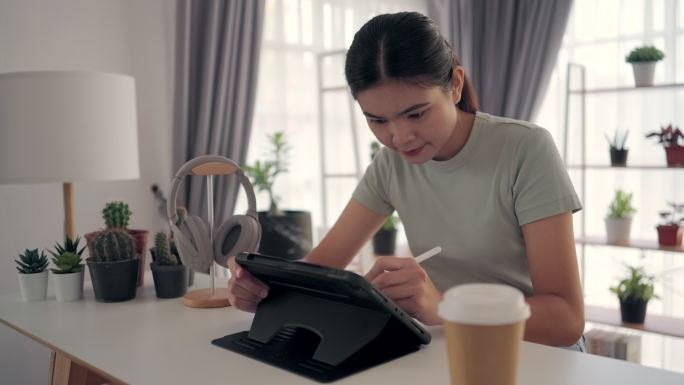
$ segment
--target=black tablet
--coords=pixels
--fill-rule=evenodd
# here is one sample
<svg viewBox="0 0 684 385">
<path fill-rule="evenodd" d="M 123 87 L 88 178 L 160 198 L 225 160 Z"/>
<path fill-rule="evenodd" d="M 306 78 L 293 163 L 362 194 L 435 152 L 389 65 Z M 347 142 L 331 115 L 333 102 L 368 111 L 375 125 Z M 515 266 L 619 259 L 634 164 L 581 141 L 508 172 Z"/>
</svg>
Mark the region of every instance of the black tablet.
<svg viewBox="0 0 684 385">
<path fill-rule="evenodd" d="M 431 335 L 391 300 L 378 291 L 364 278 L 352 272 L 301 262 L 296 262 L 254 253 L 242 253 L 236 257 L 236 262 L 269 287 L 269 294 L 258 305 L 250 330 L 231 334 L 211 341 L 215 345 L 321 382 L 330 382 L 419 350 L 421 345 L 430 343 Z"/>
</svg>

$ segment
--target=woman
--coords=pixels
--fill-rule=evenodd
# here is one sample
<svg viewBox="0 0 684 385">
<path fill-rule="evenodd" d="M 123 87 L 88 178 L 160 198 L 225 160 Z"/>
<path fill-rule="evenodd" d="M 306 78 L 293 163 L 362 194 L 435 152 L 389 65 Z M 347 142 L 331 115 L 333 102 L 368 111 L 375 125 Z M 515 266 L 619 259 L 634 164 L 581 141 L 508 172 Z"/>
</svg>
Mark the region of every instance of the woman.
<svg viewBox="0 0 684 385">
<path fill-rule="evenodd" d="M 365 276 L 370 282 L 415 318 L 428 325 L 441 324 L 436 308 L 446 288 L 468 282 L 491 282 L 512 285 L 524 293 L 533 313 L 526 323 L 525 340 L 583 351 L 582 333 L 584 328 L 583 301 L 578 274 L 571 214 L 582 208 L 549 133 L 529 123 L 497 117 L 479 112 L 476 95 L 455 55 L 430 19 L 418 13 L 398 13 L 375 16 L 357 32 L 347 54 L 345 72 L 352 93 L 361 108 L 374 135 L 385 147 L 376 156 L 340 217 L 321 243 L 304 259 L 309 262 L 343 269 L 392 212 L 397 211 L 404 225 L 411 250 L 417 254 L 437 246 L 442 246 L 442 253 L 419 265 L 411 258 L 381 257 Z M 239 309 L 253 311 L 269 289 L 230 259 L 230 301 Z"/>
</svg>

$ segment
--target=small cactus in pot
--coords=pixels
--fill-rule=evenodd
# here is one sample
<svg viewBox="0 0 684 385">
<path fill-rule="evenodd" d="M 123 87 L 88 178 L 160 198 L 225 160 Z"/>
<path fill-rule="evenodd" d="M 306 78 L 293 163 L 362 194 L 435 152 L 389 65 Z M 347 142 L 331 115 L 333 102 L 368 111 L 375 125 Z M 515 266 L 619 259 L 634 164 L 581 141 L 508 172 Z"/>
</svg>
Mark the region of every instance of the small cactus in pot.
<svg viewBox="0 0 684 385">
<path fill-rule="evenodd" d="M 155 246 L 151 251 L 154 260 L 150 265 L 153 275 L 156 293 L 158 298 L 175 298 L 183 296 L 186 293 L 188 284 L 188 276 L 189 272 L 186 266 L 182 265 L 177 256 L 172 253 L 168 237 L 164 232 L 160 232 L 155 235 Z"/>
</svg>

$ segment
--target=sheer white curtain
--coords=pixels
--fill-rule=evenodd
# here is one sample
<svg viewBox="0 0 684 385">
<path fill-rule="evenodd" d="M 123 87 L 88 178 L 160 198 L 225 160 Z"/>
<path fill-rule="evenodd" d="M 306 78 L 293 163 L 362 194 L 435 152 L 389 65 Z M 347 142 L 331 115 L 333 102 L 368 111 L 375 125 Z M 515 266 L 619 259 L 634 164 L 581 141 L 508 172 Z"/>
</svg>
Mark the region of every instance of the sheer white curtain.
<svg viewBox="0 0 684 385">
<path fill-rule="evenodd" d="M 344 173 L 354 172 L 353 146 L 350 126 L 351 118 L 348 107 L 346 91 L 328 94 L 320 101 L 318 91 L 318 76 L 323 75 L 324 86 L 344 86 L 344 54 L 324 60 L 323 74 L 317 74 L 317 54 L 326 51 L 348 49 L 356 31 L 373 16 L 382 13 L 405 11 L 425 12 L 424 0 L 364 0 L 267 0 L 255 115 L 248 157 L 248 165 L 266 156 L 267 141 L 266 134 L 283 129 L 291 145 L 289 171 L 276 179 L 275 194 L 281 198 L 280 207 L 286 209 L 298 209 L 311 211 L 315 228 L 322 224 L 320 152 L 319 148 L 318 113 L 319 103 L 323 103 L 327 142 L 325 147 L 327 172 Z M 328 221 L 332 224 L 351 196 L 356 180 L 352 179 L 329 179 L 328 184 Z M 355 104 L 355 117 L 359 133 L 359 146 L 363 172 L 369 161 L 372 135 Z M 258 206 L 261 210 L 268 208 L 268 197 L 264 194 L 257 197 Z M 239 207 L 245 207 L 243 198 Z"/>
<path fill-rule="evenodd" d="M 657 65 L 655 83 L 684 83 L 684 2 L 675 0 L 574 0 L 574 9 L 569 22 L 557 66 L 536 122 L 551 131 L 560 149 L 563 145 L 562 130 L 564 110 L 566 64 L 570 62 L 586 65 L 587 88 L 634 86 L 632 69 L 623 59 L 631 49 L 640 44 L 653 44 L 665 52 L 666 58 Z M 586 116 L 587 132 L 587 163 L 609 165 L 608 145 L 603 133 L 610 135 L 617 129 L 628 130 L 629 165 L 665 165 L 664 151 L 654 140 L 645 138 L 644 134 L 670 122 L 684 128 L 684 90 L 656 90 L 588 95 Z M 684 202 L 684 170 L 587 170 L 587 189 L 584 203 L 587 235 L 605 236 L 603 219 L 616 188 L 634 193 L 633 203 L 637 209 L 632 226 L 632 238 L 655 240 L 658 212 L 664 210 L 668 201 Z M 625 271 L 624 263 L 644 265 L 650 274 L 659 274 L 655 291 L 662 297 L 649 303 L 649 313 L 684 317 L 684 255 L 631 249 L 586 246 L 584 290 L 587 304 L 618 308 L 617 300 L 608 290 Z M 684 372 L 684 360 L 678 359 L 684 352 L 684 340 L 644 335 L 643 363 Z M 572 99 L 568 162 L 576 164 L 580 161 L 579 133 L 579 96 Z M 582 189 L 579 171 L 570 172 L 577 190 Z M 579 232 L 578 213 L 574 228 Z"/>
</svg>

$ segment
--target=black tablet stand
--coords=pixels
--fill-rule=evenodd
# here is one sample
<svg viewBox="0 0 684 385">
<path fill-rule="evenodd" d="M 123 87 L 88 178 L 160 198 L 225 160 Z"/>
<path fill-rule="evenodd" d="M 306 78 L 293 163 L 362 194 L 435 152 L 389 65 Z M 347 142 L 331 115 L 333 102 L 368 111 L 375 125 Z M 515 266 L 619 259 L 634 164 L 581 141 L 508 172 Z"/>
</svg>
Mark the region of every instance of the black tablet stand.
<svg viewBox="0 0 684 385">
<path fill-rule="evenodd" d="M 357 305 L 339 302 L 333 299 L 308 295 L 289 290 L 281 290 L 271 287 L 268 297 L 259 304 L 250 330 L 226 336 L 212 341 L 213 344 L 321 382 L 330 382 L 415 351 L 419 349 L 421 342 L 414 336 L 397 320 L 387 313 Z"/>
</svg>

